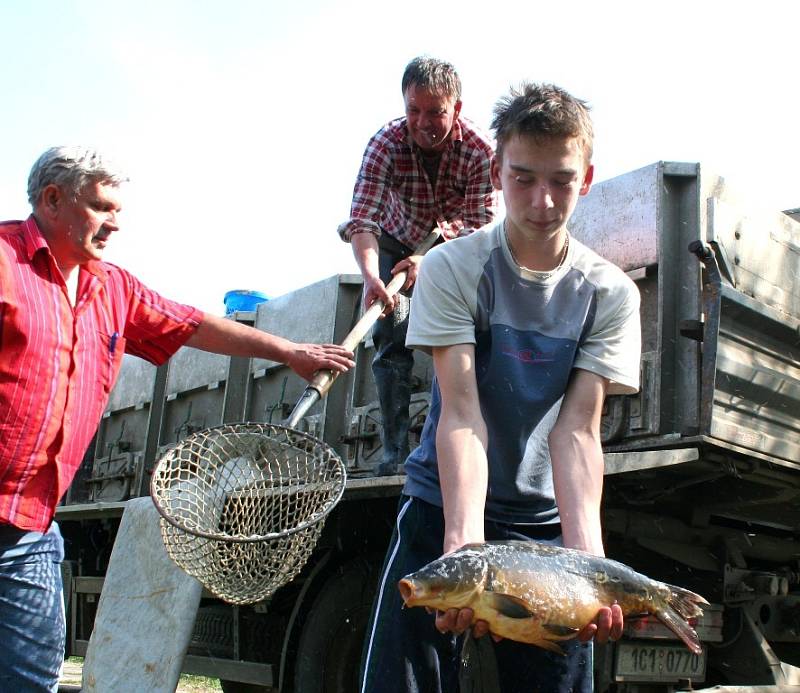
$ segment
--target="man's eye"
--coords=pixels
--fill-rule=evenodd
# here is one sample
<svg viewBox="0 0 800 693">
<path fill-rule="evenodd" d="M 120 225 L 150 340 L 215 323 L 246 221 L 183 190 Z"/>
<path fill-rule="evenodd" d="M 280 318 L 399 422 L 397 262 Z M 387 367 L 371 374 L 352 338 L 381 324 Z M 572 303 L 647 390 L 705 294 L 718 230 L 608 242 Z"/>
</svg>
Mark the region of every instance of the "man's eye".
<svg viewBox="0 0 800 693">
<path fill-rule="evenodd" d="M 521 185 L 529 185 L 533 183 L 533 179 L 522 176 L 515 176 L 514 178 L 515 182 L 516 182 Z"/>
</svg>

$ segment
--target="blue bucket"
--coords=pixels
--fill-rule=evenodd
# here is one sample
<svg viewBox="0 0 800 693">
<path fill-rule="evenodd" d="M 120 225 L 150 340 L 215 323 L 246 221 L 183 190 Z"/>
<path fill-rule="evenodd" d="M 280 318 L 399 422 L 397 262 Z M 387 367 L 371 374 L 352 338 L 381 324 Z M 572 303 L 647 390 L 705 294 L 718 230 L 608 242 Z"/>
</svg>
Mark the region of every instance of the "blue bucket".
<svg viewBox="0 0 800 693">
<path fill-rule="evenodd" d="M 269 297 L 262 292 L 245 290 L 233 290 L 227 292 L 224 297 L 224 302 L 226 310 L 226 315 L 229 315 L 236 311 L 253 311 L 257 309 L 258 304 L 268 301 Z"/>
</svg>

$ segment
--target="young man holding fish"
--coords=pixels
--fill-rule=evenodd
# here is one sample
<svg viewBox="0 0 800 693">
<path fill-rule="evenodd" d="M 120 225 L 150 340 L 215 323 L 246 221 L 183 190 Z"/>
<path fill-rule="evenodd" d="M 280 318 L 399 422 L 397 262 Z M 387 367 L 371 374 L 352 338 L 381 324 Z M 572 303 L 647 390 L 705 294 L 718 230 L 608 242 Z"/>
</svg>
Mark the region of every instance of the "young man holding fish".
<svg viewBox="0 0 800 693">
<path fill-rule="evenodd" d="M 473 623 L 472 610 L 452 608 L 433 618 L 420 609 L 403 610 L 397 580 L 465 544 L 490 540 L 518 539 L 557 543 L 603 556 L 600 513 L 603 477 L 603 460 L 599 430 L 603 400 L 607 394 L 632 393 L 638 389 L 640 343 L 638 290 L 624 273 L 569 236 L 566 226 L 580 196 L 588 193 L 592 182 L 592 128 L 586 105 L 556 86 L 527 84 L 498 103 L 493 124 L 498 148 L 491 170 L 492 182 L 504 195 L 507 217 L 494 227 L 433 249 L 423 262 L 415 290 L 407 345 L 432 352 L 436 374 L 430 411 L 419 446 L 406 461 L 407 480 L 366 643 L 363 691 L 458 691 L 459 651 L 455 636 Z M 501 691 L 591 691 L 592 679 L 592 637 L 601 642 L 621 636 L 623 614 L 617 605 L 605 608 L 571 640 L 562 643 L 566 657 L 507 639 L 495 646 Z M 486 634 L 492 624 L 480 621 L 473 626 L 474 635 Z"/>
</svg>

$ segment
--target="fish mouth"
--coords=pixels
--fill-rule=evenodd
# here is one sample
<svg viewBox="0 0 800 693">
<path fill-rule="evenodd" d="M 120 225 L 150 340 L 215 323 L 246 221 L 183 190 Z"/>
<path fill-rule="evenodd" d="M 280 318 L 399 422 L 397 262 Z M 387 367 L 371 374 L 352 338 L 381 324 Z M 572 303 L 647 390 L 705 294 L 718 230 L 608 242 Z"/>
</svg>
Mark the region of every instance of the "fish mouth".
<svg viewBox="0 0 800 693">
<path fill-rule="evenodd" d="M 400 593 L 405 605 L 411 606 L 416 592 L 414 583 L 410 580 L 404 578 L 399 581 L 398 585 Z"/>
</svg>

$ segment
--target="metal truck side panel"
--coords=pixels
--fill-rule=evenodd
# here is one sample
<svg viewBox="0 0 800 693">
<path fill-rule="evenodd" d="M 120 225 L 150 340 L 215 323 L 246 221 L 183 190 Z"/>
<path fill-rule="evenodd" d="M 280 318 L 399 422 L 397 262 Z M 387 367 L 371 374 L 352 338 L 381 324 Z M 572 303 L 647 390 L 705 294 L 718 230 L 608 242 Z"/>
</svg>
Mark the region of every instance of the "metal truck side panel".
<svg viewBox="0 0 800 693">
<path fill-rule="evenodd" d="M 581 200 L 570 223 L 571 234 L 629 272 L 640 287 L 643 349 L 641 393 L 622 404 L 608 401 L 604 441 L 620 449 L 700 435 L 794 461 L 800 452 L 798 413 L 800 409 L 800 332 L 797 328 L 800 315 L 800 225 L 784 214 L 768 213 L 747 207 L 724 180 L 696 164 L 661 162 L 595 185 L 588 196 Z M 703 241 L 711 244 L 721 278 L 716 289 L 708 283 L 711 275 L 687 248 Z"/>
</svg>

